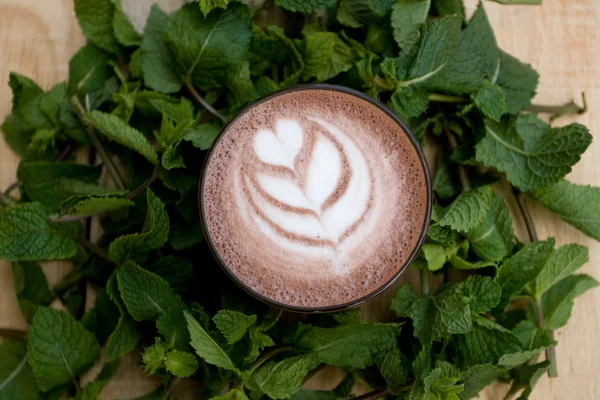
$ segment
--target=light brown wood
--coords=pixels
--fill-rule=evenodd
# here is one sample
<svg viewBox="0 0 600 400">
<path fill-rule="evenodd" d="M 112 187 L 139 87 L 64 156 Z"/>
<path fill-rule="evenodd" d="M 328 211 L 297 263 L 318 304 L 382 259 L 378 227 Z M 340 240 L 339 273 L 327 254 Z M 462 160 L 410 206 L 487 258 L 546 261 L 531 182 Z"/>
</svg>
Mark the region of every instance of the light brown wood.
<svg viewBox="0 0 600 400">
<path fill-rule="evenodd" d="M 586 92 L 590 110 L 585 116 L 560 118 L 555 125 L 578 121 L 588 126 L 596 138 L 600 137 L 600 118 L 594 114 L 600 102 L 600 5 L 597 0 L 544 0 L 543 6 L 503 6 L 489 2 L 485 4 L 500 46 L 510 53 L 532 64 L 541 74 L 536 103 L 563 103 L 573 99 L 580 100 L 582 91 Z M 10 71 L 17 71 L 32 78 L 45 89 L 68 76 L 68 59 L 85 42 L 74 17 L 72 0 L 0 0 L 0 113 L 2 117 L 10 111 L 11 92 L 6 84 Z M 600 290 L 592 290 L 577 300 L 570 323 L 556 333 L 559 377 L 552 380 L 542 377 L 532 399 L 600 399 Z M 599 278 L 600 245 L 536 205 L 531 203 L 540 238 L 556 236 L 558 244 L 575 242 L 590 246 L 590 262 L 581 270 Z M 158 383 L 144 377 L 135 357 L 129 357 L 122 365 L 118 377 L 102 394 L 102 399 L 127 399 L 146 393 Z M 26 329 L 26 324 L 16 303 L 11 265 L 0 261 L 0 327 Z M 574 182 L 600 185 L 600 164 L 595 161 L 600 155 L 600 141 L 593 144 L 568 178 Z M 0 191 L 14 181 L 18 159 L 0 139 Z M 389 317 L 388 304 L 393 294 L 391 290 L 366 305 L 362 314 L 369 319 Z M 151 0 L 123 0 L 126 9 L 137 27 L 142 27 Z M 43 266 L 51 284 L 57 282 L 71 267 L 66 263 L 53 262 Z M 342 377 L 338 371 L 328 370 L 325 374 L 310 381 L 311 386 L 326 388 Z M 506 386 L 498 384 L 486 390 L 482 398 L 501 399 L 507 390 Z M 194 398 L 193 389 L 182 384 L 176 392 L 177 399 Z M 183 0 L 160 0 L 162 8 L 173 9 Z M 410 271 L 403 279 L 418 285 L 418 277 Z M 476 5 L 476 0 L 467 0 L 468 9 L 471 13 Z M 517 219 L 517 232 L 523 239 L 523 228 Z"/>
</svg>

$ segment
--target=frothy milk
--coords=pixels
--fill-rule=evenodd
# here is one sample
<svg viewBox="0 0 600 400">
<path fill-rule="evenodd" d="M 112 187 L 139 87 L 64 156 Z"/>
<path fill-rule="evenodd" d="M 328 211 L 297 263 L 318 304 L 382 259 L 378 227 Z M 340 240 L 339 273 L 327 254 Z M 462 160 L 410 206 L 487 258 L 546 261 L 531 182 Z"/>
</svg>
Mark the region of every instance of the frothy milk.
<svg viewBox="0 0 600 400">
<path fill-rule="evenodd" d="M 268 299 L 290 306 L 314 308 L 341 305 L 364 297 L 386 284 L 404 264 L 417 245 L 427 214 L 427 179 L 418 153 L 404 130 L 381 109 L 367 101 L 347 93 L 328 89 L 305 88 L 279 95 L 252 107 L 230 124 L 215 145 L 207 164 L 201 197 L 207 235 L 226 267 L 249 288 Z"/>
</svg>

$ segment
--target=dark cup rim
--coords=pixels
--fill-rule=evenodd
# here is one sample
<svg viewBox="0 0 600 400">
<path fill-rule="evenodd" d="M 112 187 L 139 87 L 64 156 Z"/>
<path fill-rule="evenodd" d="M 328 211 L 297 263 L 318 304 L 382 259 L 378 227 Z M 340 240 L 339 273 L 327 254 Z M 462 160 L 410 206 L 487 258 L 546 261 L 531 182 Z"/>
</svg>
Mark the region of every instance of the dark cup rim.
<svg viewBox="0 0 600 400">
<path fill-rule="evenodd" d="M 226 274 L 231 279 L 244 291 L 260 301 L 281 310 L 299 313 L 325 313 L 345 310 L 357 307 L 379 295 L 391 286 L 404 272 L 416 258 L 425 240 L 429 224 L 432 206 L 432 192 L 430 171 L 424 154 L 418 142 L 406 124 L 384 105 L 380 102 L 359 91 L 343 86 L 327 84 L 302 84 L 273 92 L 257 100 L 243 108 L 237 115 L 224 126 L 215 140 L 206 156 L 200 177 L 200 182 L 198 190 L 198 204 L 202 228 L 206 242 L 213 256 Z M 212 242 L 210 235 L 206 227 L 206 214 L 202 200 L 208 165 L 219 142 L 232 124 L 240 118 L 249 110 L 263 103 L 281 95 L 298 91 L 309 90 L 317 90 L 337 91 L 355 96 L 379 108 L 402 127 L 416 151 L 424 172 L 427 194 L 425 216 L 421 233 L 413 250 L 404 263 L 392 277 L 377 289 L 358 299 L 337 305 L 318 307 L 305 307 L 290 305 L 273 300 L 259 293 L 248 286 L 229 269 Z"/>
</svg>

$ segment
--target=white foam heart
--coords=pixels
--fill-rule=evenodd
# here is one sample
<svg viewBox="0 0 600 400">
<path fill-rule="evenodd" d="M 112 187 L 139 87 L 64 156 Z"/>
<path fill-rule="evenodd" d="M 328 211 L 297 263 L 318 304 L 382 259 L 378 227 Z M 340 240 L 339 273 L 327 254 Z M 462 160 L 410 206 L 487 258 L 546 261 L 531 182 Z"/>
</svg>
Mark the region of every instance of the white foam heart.
<svg viewBox="0 0 600 400">
<path fill-rule="evenodd" d="M 270 130 L 260 130 L 255 137 L 254 142 L 254 152 L 261 161 L 268 164 L 287 167 L 294 170 L 295 159 L 302 147 L 303 141 L 303 134 L 300 126 L 295 120 L 279 120 L 276 124 L 276 133 Z"/>
</svg>

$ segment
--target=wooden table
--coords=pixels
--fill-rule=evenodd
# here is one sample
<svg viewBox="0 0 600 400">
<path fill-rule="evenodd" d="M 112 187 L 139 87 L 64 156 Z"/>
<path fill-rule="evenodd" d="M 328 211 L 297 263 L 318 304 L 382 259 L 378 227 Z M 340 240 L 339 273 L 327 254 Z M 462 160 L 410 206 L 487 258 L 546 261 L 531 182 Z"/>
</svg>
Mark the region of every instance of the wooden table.
<svg viewBox="0 0 600 400">
<path fill-rule="evenodd" d="M 596 138 L 600 138 L 600 118 L 594 115 L 600 103 L 600 5 L 598 0 L 544 0 L 543 6 L 503 6 L 489 2 L 485 4 L 500 46 L 513 55 L 532 64 L 541 74 L 536 103 L 565 103 L 573 98 L 580 101 L 582 90 L 586 93 L 590 109 L 587 114 L 576 118 L 564 117 L 555 122 L 558 126 L 577 120 L 588 126 Z M 46 89 L 68 76 L 68 60 L 85 41 L 74 17 L 72 0 L 0 0 L 0 116 L 7 114 L 11 107 L 11 94 L 7 84 L 9 71 L 17 71 L 33 79 Z M 542 378 L 533 394 L 533 399 L 600 399 L 600 290 L 592 290 L 577 300 L 570 323 L 556 333 L 559 377 L 555 379 Z M 600 279 L 600 245 L 539 207 L 532 206 L 541 239 L 555 235 L 559 244 L 576 242 L 590 246 L 590 262 L 582 270 Z M 101 393 L 103 399 L 126 399 L 145 393 L 156 383 L 144 377 L 134 358 L 129 358 L 122 363 L 117 379 Z M 27 325 L 17 305 L 10 264 L 0 261 L 0 327 L 26 329 Z M 568 178 L 574 182 L 600 185 L 600 140 L 596 140 Z M 18 159 L 0 139 L 0 190 L 14 182 Z M 123 0 L 126 10 L 137 26 L 142 26 L 152 0 Z M 363 312 L 364 317 L 373 318 L 385 313 L 393 293 L 388 292 L 366 306 Z M 43 266 L 51 285 L 55 283 L 71 268 L 67 262 L 53 262 Z M 325 376 L 313 380 L 310 386 L 327 387 L 341 375 L 330 370 Z M 483 397 L 487 399 L 501 399 L 508 388 L 499 384 L 487 389 Z M 183 0 L 159 0 L 164 9 L 176 9 Z M 189 388 L 182 388 L 177 398 L 194 398 Z M 467 0 L 468 9 L 472 13 L 477 1 Z M 523 227 L 517 223 L 517 233 L 523 238 Z M 415 280 L 410 274 L 404 280 Z"/>
</svg>

